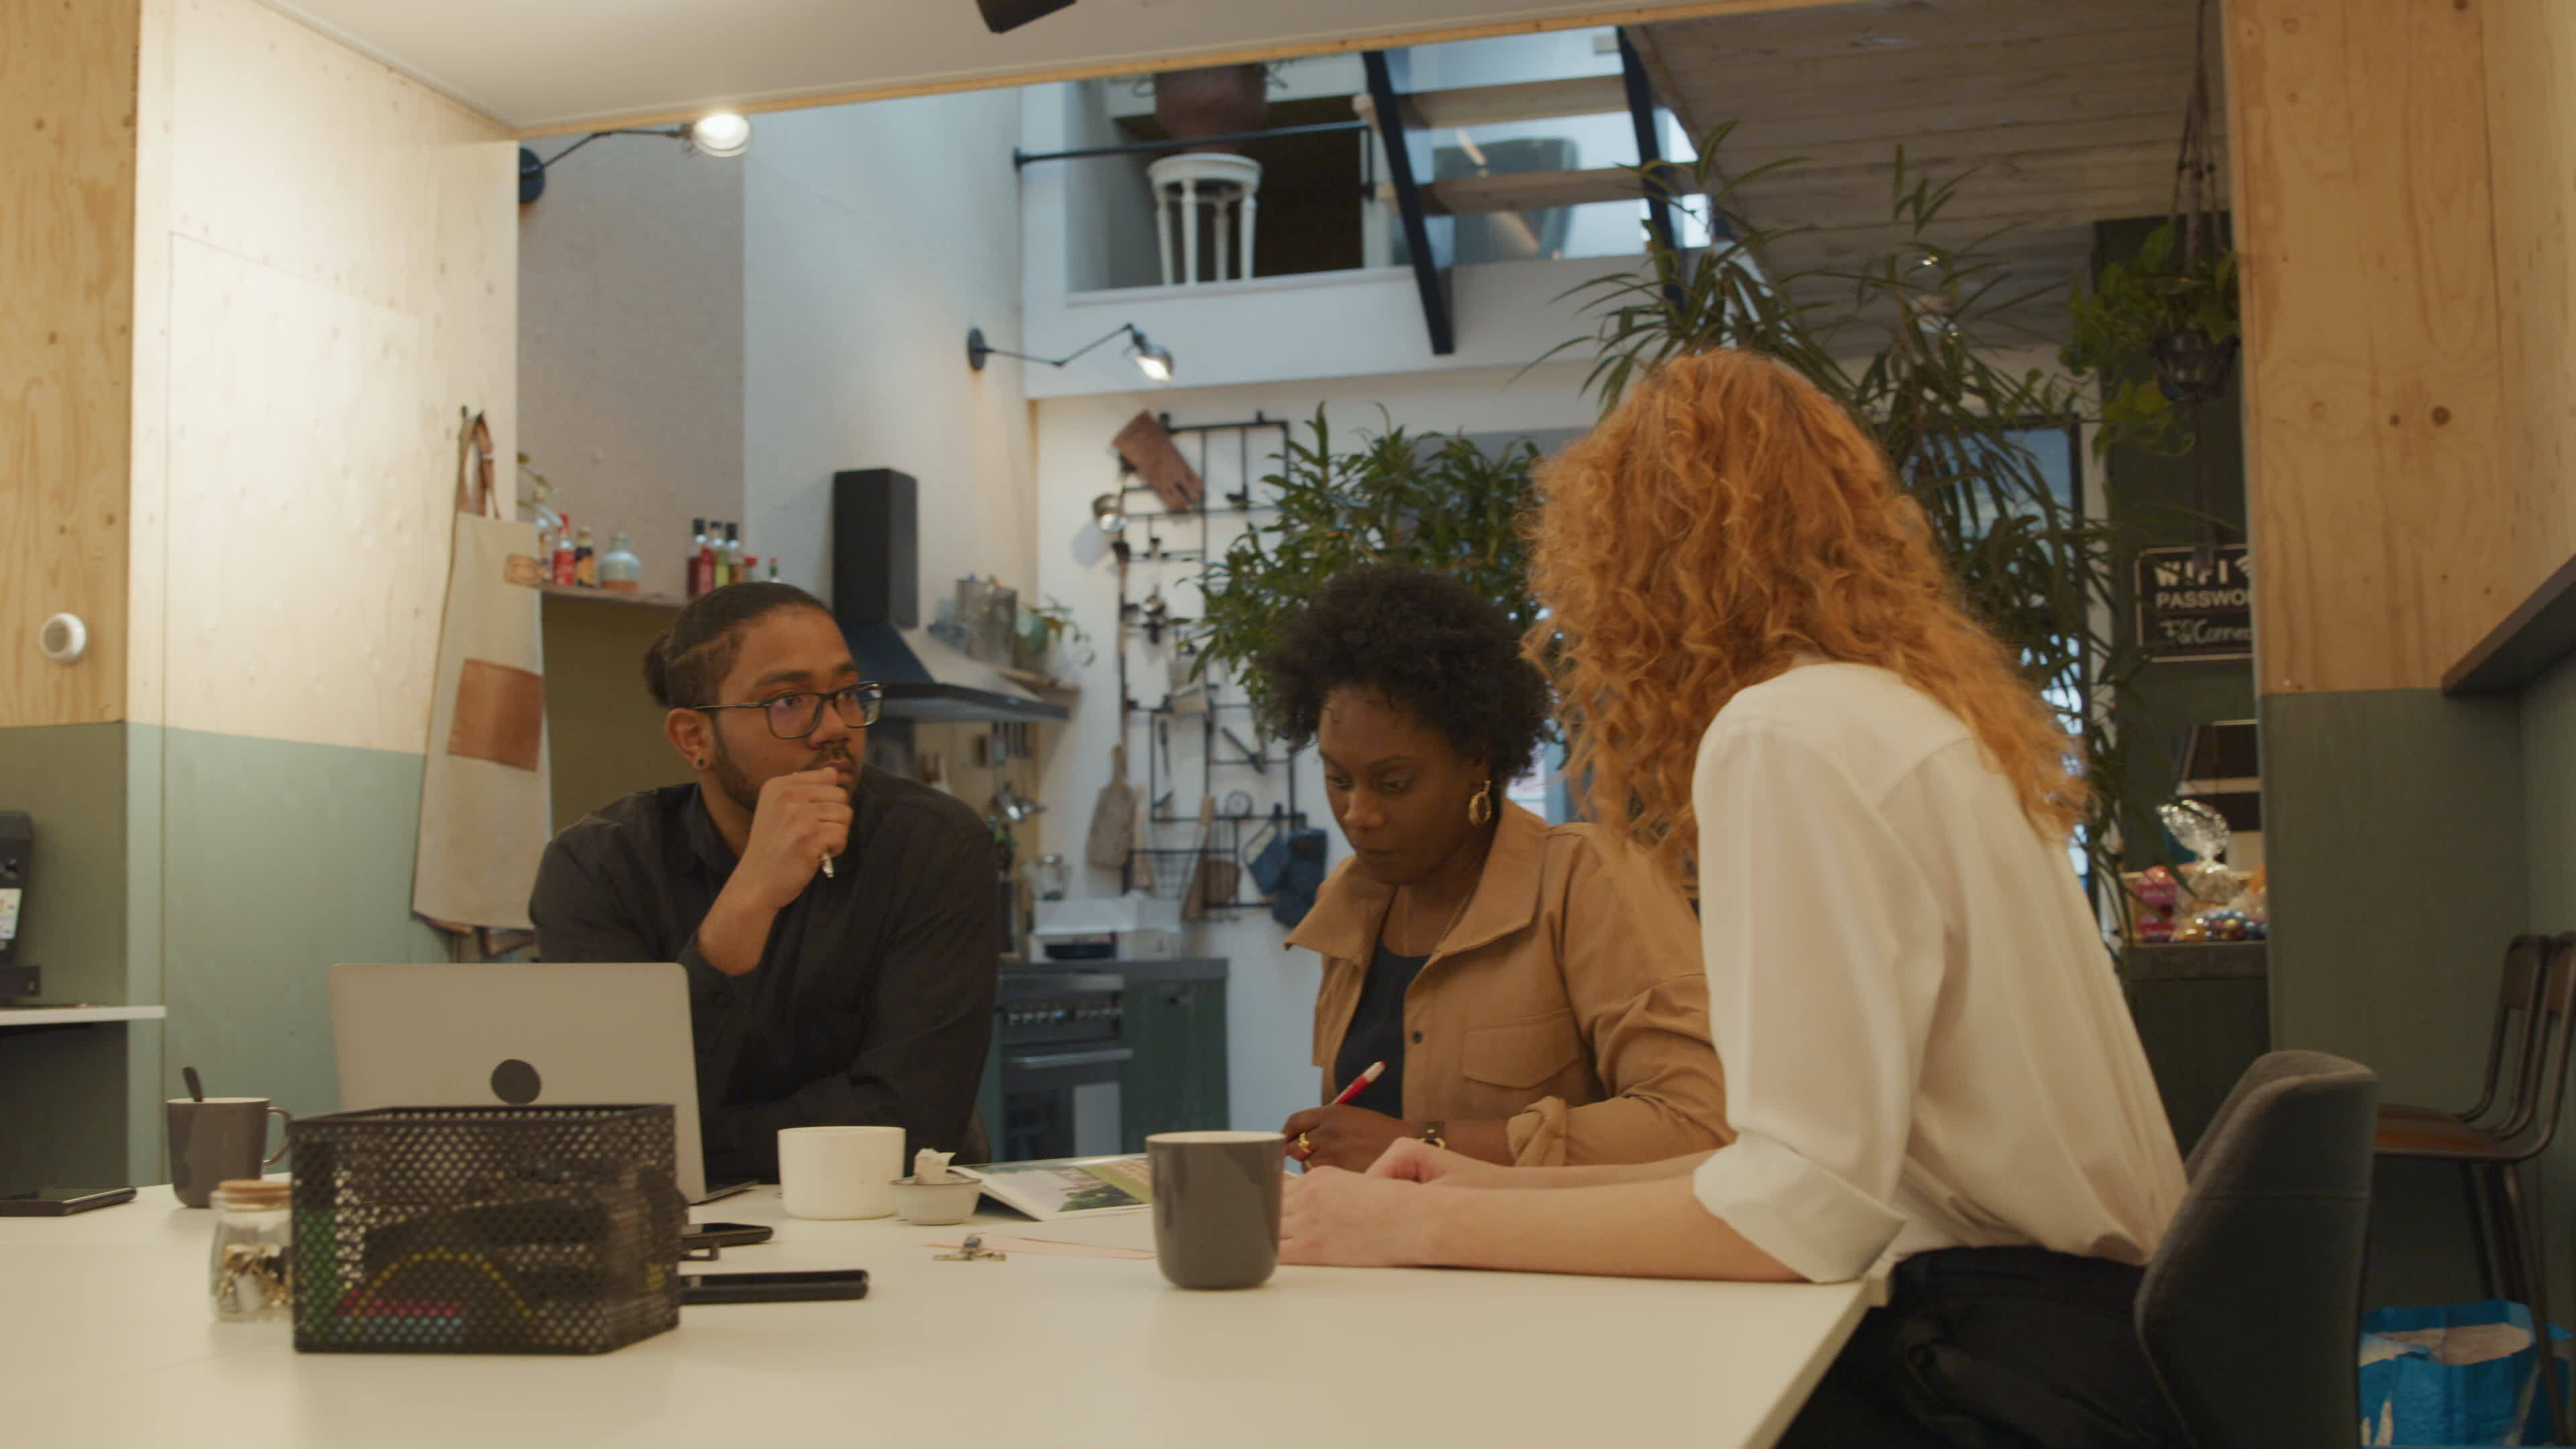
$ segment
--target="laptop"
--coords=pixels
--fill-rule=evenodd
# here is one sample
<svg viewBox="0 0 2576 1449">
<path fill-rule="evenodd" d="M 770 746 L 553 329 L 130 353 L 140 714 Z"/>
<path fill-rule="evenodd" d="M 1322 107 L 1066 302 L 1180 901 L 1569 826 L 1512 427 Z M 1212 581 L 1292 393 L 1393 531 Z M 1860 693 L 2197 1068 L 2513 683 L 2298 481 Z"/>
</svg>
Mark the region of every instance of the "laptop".
<svg viewBox="0 0 2576 1449">
<path fill-rule="evenodd" d="M 344 1111 L 404 1106 L 669 1103 L 674 1109 L 678 1183 L 693 1204 L 707 1199 L 686 975 L 681 965 L 666 963 L 337 964 L 330 969 L 329 987 L 340 1100 Z"/>
</svg>

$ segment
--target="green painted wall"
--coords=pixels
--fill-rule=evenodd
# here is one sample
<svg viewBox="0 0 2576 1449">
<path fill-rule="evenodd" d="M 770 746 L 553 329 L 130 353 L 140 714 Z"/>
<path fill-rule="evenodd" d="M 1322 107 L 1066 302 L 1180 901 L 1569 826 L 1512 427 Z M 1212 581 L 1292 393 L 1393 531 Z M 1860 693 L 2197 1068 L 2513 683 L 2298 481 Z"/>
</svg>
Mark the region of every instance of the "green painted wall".
<svg viewBox="0 0 2576 1449">
<path fill-rule="evenodd" d="M 214 1093 L 269 1096 L 300 1116 L 337 1106 L 326 987 L 328 966 L 340 960 L 446 960 L 445 946 L 408 912 L 423 763 L 417 754 L 280 742 L 147 726 L 105 725 L 0 730 L 0 808 L 27 810 L 37 821 L 39 855 L 24 939 L 28 957 L 47 967 L 47 999 L 166 1004 L 168 1023 L 0 1031 L 0 1098 L 13 1109 L 0 1132 L 0 1191 L 39 1185 L 165 1181 L 161 1100 L 180 1093 L 179 1066 L 197 1064 Z"/>
<path fill-rule="evenodd" d="M 2454 700 L 2428 689 L 2264 696 L 2261 718 L 2272 920 L 2270 959 L 2275 1046 L 2336 1051 L 2377 1069 L 2385 1100 L 2465 1107 L 2474 1097 L 2503 947 L 2530 924 L 2521 714 L 2513 698 Z M 2454 1302 L 2477 1296 L 2457 1171 L 2429 1164 L 2384 1164 L 2377 1179 L 2369 1304 Z"/>
<path fill-rule="evenodd" d="M 298 1115 L 334 1110 L 338 1104 L 325 979 L 334 962 L 446 960 L 441 939 L 409 916 L 423 763 L 420 755 L 169 730 L 165 740 L 164 975 L 169 1016 L 160 1070 L 164 1091 L 177 1092 L 181 1065 L 197 1065 L 211 1093 L 267 1096 Z"/>
<path fill-rule="evenodd" d="M 2567 660 L 2523 690 L 2520 697 L 2524 799 L 2523 820 L 2530 930 L 2553 933 L 2576 930 L 2576 660 Z M 2541 1163 L 2540 1217 L 2550 1240 L 2550 1260 L 2559 1268 L 2550 1286 L 2553 1311 L 2561 1324 L 2576 1324 L 2576 1224 L 2566 1221 L 2565 1206 L 2576 1203 L 2576 1132 L 2563 1131 Z"/>
<path fill-rule="evenodd" d="M 544 600 L 545 678 L 553 826 L 558 832 L 603 805 L 638 790 L 687 781 L 693 776 L 663 735 L 664 711 L 651 700 L 642 682 L 641 656 L 676 620 L 677 610 L 548 594 Z"/>
<path fill-rule="evenodd" d="M 2198 723 L 2256 718 L 2252 662 L 2159 663 L 2142 670 L 2118 721 L 2132 753 L 2123 796 L 2122 826 L 2132 870 L 2157 862 L 2161 854 L 2178 856 L 2154 812 L 2171 798 L 2191 729 Z M 2103 512 L 2141 547 L 2196 543 L 2203 510 L 2195 500 L 2194 469 L 2206 470 L 2206 515 L 2221 520 L 2220 542 L 2242 542 L 2246 514 L 2240 392 L 2233 384 L 2225 398 L 2202 408 L 2193 454 L 2173 457 L 2130 445 L 2112 446 L 2091 475 L 2102 479 Z M 2162 217 L 2097 224 L 2094 265 L 2131 258 Z M 2124 643 L 2133 633 L 2134 604 L 2125 578 L 2113 628 Z"/>
<path fill-rule="evenodd" d="M 19 959 L 43 967 L 45 1002 L 125 1005 L 130 999 L 126 971 L 127 729 L 119 723 L 0 729 L 0 808 L 30 814 L 38 841 L 22 924 Z M 131 1085 L 127 1068 L 128 1026 L 103 1024 L 0 1031 L 0 1099 L 10 1110 L 0 1122 L 0 1193 L 48 1185 L 120 1184 L 130 1180 L 127 1145 Z"/>
</svg>

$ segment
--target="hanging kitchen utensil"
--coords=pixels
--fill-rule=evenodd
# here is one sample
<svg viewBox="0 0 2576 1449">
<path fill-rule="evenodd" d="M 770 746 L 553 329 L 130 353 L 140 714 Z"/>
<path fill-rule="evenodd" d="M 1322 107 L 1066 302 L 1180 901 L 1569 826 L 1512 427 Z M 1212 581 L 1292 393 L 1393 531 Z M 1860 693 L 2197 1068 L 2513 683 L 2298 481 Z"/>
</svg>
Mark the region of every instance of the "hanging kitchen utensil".
<svg viewBox="0 0 2576 1449">
<path fill-rule="evenodd" d="M 1212 796 L 1203 796 L 1198 818 L 1199 827 L 1191 861 L 1189 877 L 1180 910 L 1183 921 L 1198 921 L 1206 919 L 1209 913 L 1210 862 L 1207 851 L 1213 831 L 1216 802 Z"/>
<path fill-rule="evenodd" d="M 1112 747 L 1113 774 L 1097 796 L 1086 848 L 1086 861 L 1091 867 L 1118 870 L 1127 864 L 1135 846 L 1136 793 L 1128 781 L 1124 743 Z"/>
</svg>

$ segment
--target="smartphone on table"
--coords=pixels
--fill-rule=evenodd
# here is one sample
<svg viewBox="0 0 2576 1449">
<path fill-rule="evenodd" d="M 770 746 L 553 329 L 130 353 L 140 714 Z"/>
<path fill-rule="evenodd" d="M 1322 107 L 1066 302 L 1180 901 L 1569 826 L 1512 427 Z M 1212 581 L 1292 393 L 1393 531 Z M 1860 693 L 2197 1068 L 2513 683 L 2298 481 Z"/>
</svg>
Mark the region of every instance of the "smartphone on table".
<svg viewBox="0 0 2576 1449">
<path fill-rule="evenodd" d="M 31 1192 L 0 1197 L 0 1216 L 63 1216 L 127 1202 L 135 1197 L 137 1189 L 127 1186 L 110 1188 L 76 1188 L 54 1187 L 39 1188 Z"/>
<path fill-rule="evenodd" d="M 867 1296 L 869 1276 L 864 1269 L 791 1272 L 685 1275 L 680 1278 L 682 1306 L 727 1303 L 858 1299 Z"/>
</svg>

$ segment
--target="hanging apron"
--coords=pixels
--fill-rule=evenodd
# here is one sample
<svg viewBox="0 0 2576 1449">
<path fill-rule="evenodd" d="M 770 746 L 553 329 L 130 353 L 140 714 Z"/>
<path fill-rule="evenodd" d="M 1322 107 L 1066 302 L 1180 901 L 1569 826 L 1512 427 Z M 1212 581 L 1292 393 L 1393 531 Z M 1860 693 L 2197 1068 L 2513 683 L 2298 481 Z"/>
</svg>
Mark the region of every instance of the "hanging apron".
<svg viewBox="0 0 2576 1449">
<path fill-rule="evenodd" d="M 469 416 L 462 438 L 458 507 L 425 760 L 413 908 L 428 924 L 452 932 L 531 929 L 528 903 L 550 827 L 539 588 L 545 576 L 537 556 L 537 526 L 499 518 L 494 491 L 491 433 L 480 413 Z"/>
</svg>

